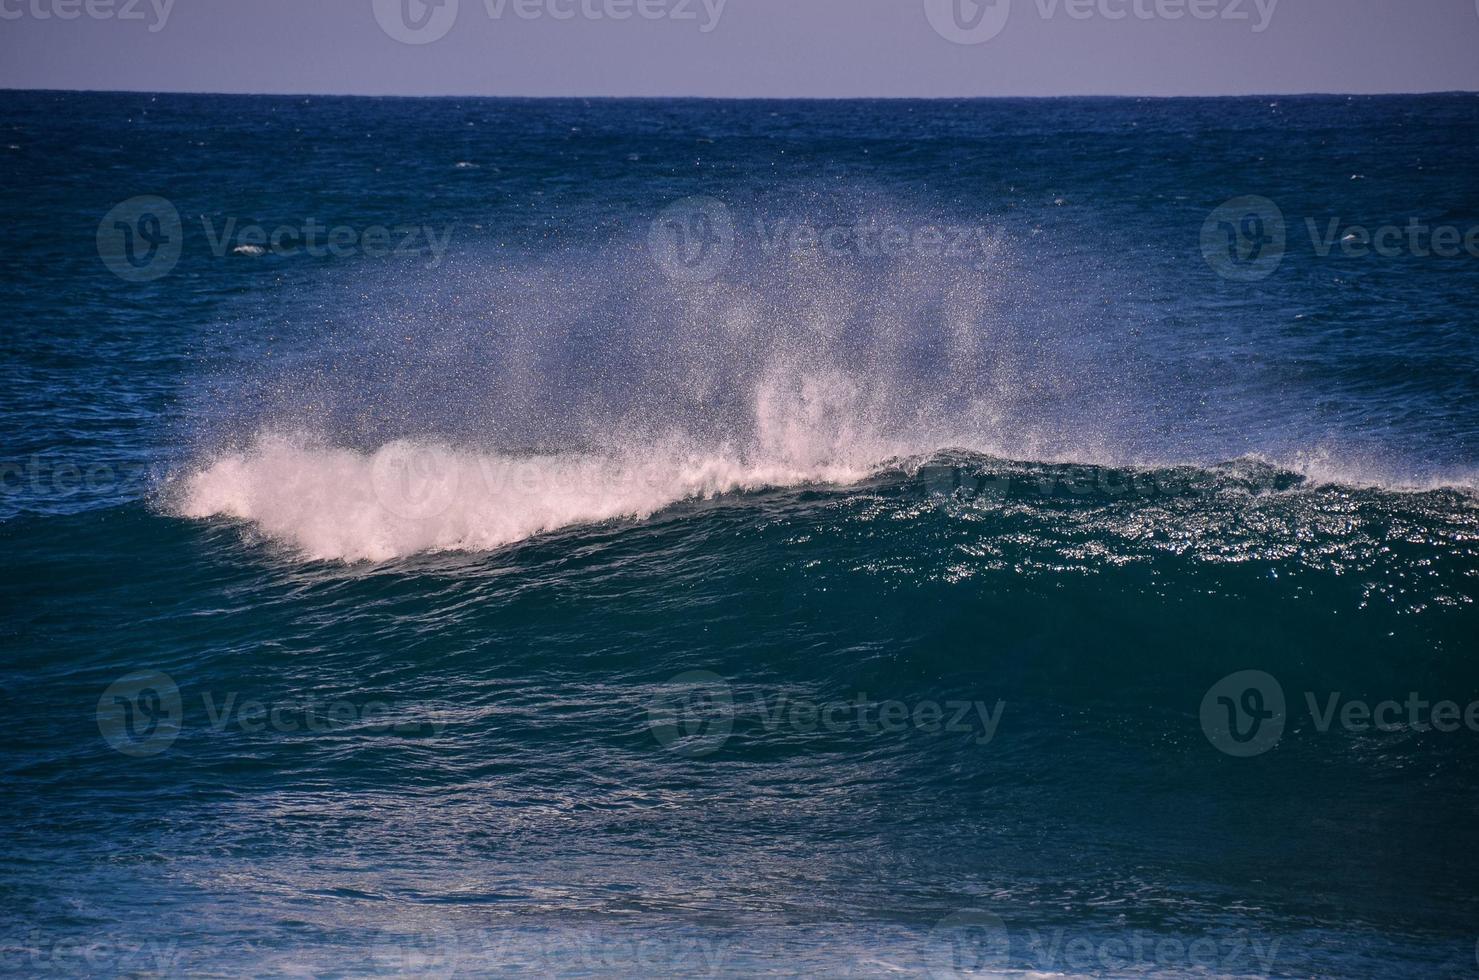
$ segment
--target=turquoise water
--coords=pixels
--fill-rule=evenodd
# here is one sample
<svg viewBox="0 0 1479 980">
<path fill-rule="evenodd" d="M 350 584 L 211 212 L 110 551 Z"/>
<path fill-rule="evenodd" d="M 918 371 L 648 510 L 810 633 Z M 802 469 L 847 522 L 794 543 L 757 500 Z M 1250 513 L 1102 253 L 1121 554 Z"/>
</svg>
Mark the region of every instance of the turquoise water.
<svg viewBox="0 0 1479 980">
<path fill-rule="evenodd" d="M 1479 219 L 1476 97 L 822 103 L 325 99 L 7 93 L 0 120 L 7 255 L 0 418 L 0 629 L 6 730 L 0 969 L 15 974 L 822 975 L 1460 976 L 1479 972 L 1479 859 L 1475 859 L 1479 702 L 1479 259 L 1461 244 Z M 1414 223 L 1428 232 L 1363 256 L 1358 233 Z M 1459 235 L 1450 255 L 1431 254 L 1437 227 Z"/>
</svg>

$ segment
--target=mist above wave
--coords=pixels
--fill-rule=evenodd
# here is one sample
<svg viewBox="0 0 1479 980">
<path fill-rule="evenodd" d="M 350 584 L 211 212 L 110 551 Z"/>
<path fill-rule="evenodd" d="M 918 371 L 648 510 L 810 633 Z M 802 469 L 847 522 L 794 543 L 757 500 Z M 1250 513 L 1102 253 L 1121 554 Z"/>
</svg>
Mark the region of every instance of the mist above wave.
<svg viewBox="0 0 1479 980">
<path fill-rule="evenodd" d="M 734 257 L 711 281 L 688 282 L 661 261 L 642 227 L 535 256 L 476 250 L 452 257 L 440 271 L 398 265 L 392 275 L 337 280 L 244 328 L 272 335 L 272 343 L 238 336 L 227 346 L 242 347 L 236 362 L 198 386 L 191 433 L 203 453 L 244 443 L 262 430 L 311 433 L 366 452 L 399 438 L 431 439 L 483 450 L 591 451 L 620 456 L 630 446 L 676 437 L 704 451 L 725 446 L 768 453 L 796 440 L 846 454 L 852 445 L 879 440 L 922 448 L 994 440 L 1020 457 L 1082 449 L 1113 431 L 1134 399 L 1134 364 L 1111 365 L 1079 281 L 1060 284 L 1040 274 L 1008 233 L 982 234 L 968 257 L 779 248 L 741 233 Z M 881 219 L 893 227 L 928 226 L 928 216 L 907 215 Z M 859 204 L 835 220 L 856 220 Z"/>
<path fill-rule="evenodd" d="M 1026 242 L 998 228 L 978 234 L 965 262 L 938 254 L 877 254 L 856 250 L 774 249 L 738 238 L 734 258 L 710 281 L 690 281 L 664 265 L 645 234 L 625 234 L 540 256 L 463 255 L 437 271 L 399 267 L 395 276 L 333 283 L 295 318 L 277 326 L 271 351 L 243 346 L 236 369 L 209 378 L 193 408 L 193 460 L 171 487 L 171 508 L 187 517 L 229 516 L 253 522 L 262 533 L 316 558 L 382 560 L 423 551 L 491 549 L 569 525 L 648 515 L 680 500 L 771 486 L 856 482 L 887 464 L 955 447 L 996 458 L 1126 466 L 1215 461 L 1240 455 L 1249 448 L 1248 404 L 1231 402 L 1201 360 L 1155 345 L 1106 314 L 1105 284 L 1040 240 Z M 928 225 L 928 215 L 892 214 L 896 227 Z M 859 213 L 852 201 L 837 221 Z"/>
<path fill-rule="evenodd" d="M 327 323 L 302 324 L 247 364 L 241 378 L 213 377 L 196 407 L 195 461 L 173 496 L 175 510 L 189 517 L 228 515 L 254 521 L 263 532 L 319 557 L 380 559 L 422 550 L 491 548 L 568 524 L 647 514 L 684 498 L 768 485 L 856 480 L 887 459 L 950 444 L 986 445 L 988 433 L 1013 430 L 1019 449 L 1032 441 L 1025 408 L 1011 427 L 1003 416 L 1043 390 L 1072 382 L 1044 362 L 1027 369 L 1032 334 L 1014 328 L 1033 288 L 1005 242 L 983 235 L 968 263 L 933 257 L 742 248 L 723 275 L 693 283 L 666 266 L 641 234 L 537 258 L 465 257 L 438 274 L 404 269 L 407 278 L 354 286 L 321 302 Z"/>
</svg>

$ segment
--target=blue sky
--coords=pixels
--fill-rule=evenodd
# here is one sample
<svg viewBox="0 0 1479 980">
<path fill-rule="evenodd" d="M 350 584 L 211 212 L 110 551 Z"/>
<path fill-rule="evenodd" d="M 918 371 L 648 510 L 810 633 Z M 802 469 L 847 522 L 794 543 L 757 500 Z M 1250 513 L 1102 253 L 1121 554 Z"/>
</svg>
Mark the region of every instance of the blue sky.
<svg viewBox="0 0 1479 980">
<path fill-rule="evenodd" d="M 299 93 L 780 97 L 912 96 L 919 97 L 1087 94 L 1145 95 L 1479 90 L 1479 0 L 984 0 L 643 0 L 390 0 L 0 0 L 0 87 Z"/>
</svg>

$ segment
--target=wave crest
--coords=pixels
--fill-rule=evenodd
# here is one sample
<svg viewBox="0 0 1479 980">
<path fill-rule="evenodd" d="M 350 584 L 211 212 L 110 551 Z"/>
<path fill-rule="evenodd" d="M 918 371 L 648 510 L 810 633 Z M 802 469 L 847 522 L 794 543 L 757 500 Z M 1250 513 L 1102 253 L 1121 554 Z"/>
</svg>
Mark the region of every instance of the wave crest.
<svg viewBox="0 0 1479 980">
<path fill-rule="evenodd" d="M 808 483 L 849 484 L 869 475 L 875 467 L 797 458 L 747 461 L 738 455 L 677 453 L 662 445 L 621 458 L 585 455 L 523 456 L 470 451 L 445 444 L 398 440 L 369 453 L 315 443 L 303 437 L 263 434 L 245 450 L 221 455 L 179 479 L 172 506 L 179 515 L 192 518 L 229 517 L 252 522 L 260 532 L 315 559 L 384 561 L 426 551 L 489 551 L 551 530 L 621 518 L 644 518 L 681 500 L 709 498 L 723 493 Z"/>
</svg>

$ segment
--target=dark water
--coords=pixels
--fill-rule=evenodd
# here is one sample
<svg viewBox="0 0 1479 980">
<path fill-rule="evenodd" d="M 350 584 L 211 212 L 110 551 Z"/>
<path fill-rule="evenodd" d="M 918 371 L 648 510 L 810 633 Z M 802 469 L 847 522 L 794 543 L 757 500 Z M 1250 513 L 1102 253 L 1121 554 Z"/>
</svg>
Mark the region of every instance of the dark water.
<svg viewBox="0 0 1479 980">
<path fill-rule="evenodd" d="M 7 256 L 0 336 L 0 644 L 5 728 L 0 965 L 7 972 L 177 975 L 554 974 L 1459 976 L 1479 973 L 1479 495 L 1479 257 L 1463 237 L 1479 224 L 1479 97 L 823 103 L 307 99 L 14 93 L 0 95 L 0 204 Z"/>
</svg>

